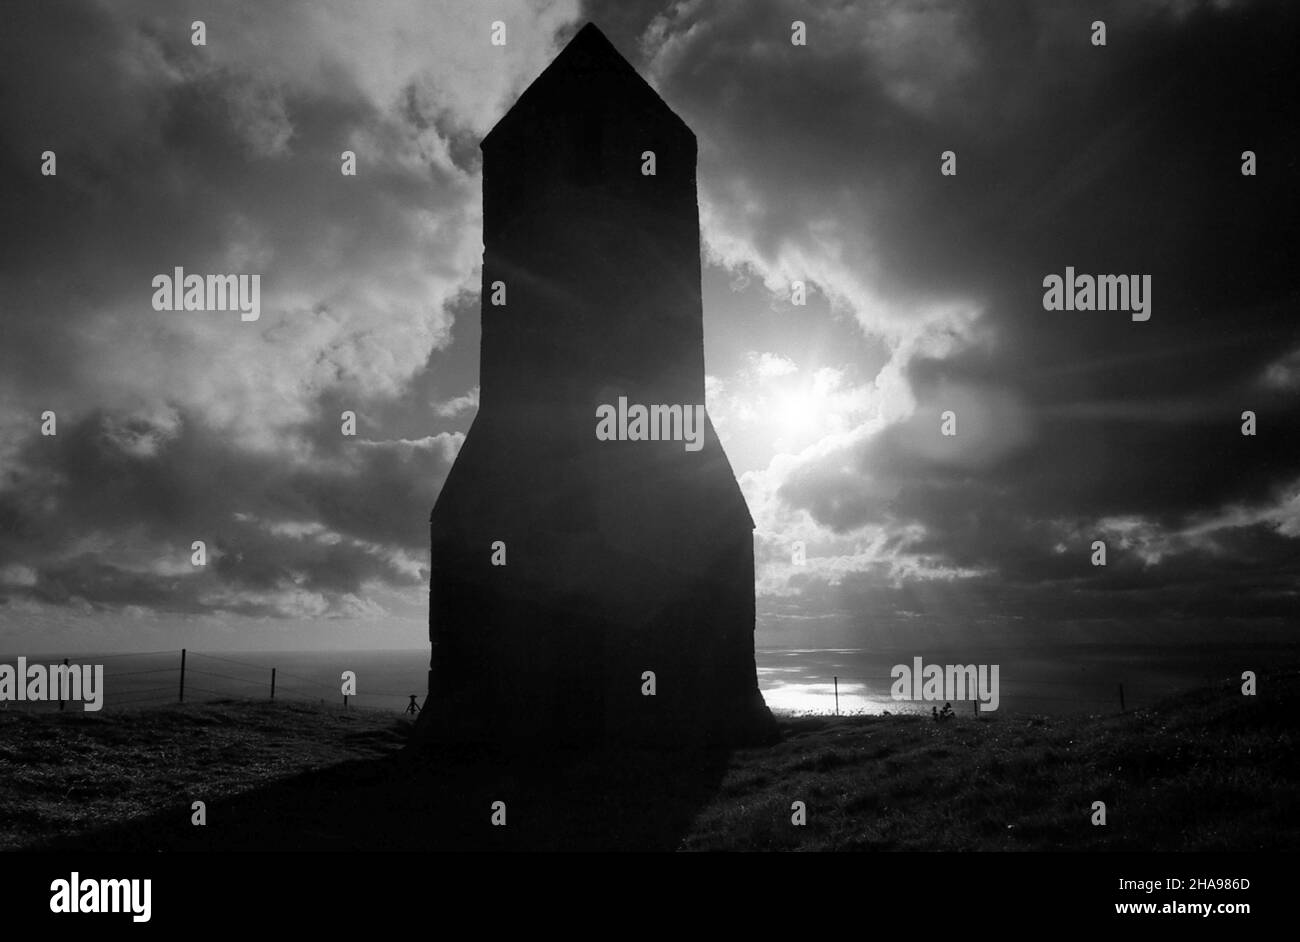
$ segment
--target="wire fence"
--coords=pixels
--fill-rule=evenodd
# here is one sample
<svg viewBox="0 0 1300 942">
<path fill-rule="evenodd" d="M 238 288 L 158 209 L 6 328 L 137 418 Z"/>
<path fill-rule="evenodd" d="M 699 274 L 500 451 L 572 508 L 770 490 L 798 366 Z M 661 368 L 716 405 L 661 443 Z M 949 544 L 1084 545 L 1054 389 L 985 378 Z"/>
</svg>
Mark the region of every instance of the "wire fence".
<svg viewBox="0 0 1300 942">
<path fill-rule="evenodd" d="M 101 701 L 103 709 L 236 699 L 311 702 L 345 709 L 356 706 L 409 713 L 419 710 L 424 691 L 372 688 L 360 674 L 346 695 L 344 678 L 328 681 L 269 664 L 184 649 L 99 655 L 79 663 L 103 664 L 105 668 Z M 1148 705 L 1201 684 L 1197 681 L 1168 683 L 1082 680 L 1067 677 L 1059 680 L 1012 680 L 999 683 L 999 712 L 1120 712 Z M 759 684 L 776 710 L 804 715 L 831 715 L 883 711 L 925 711 L 946 701 L 893 700 L 889 695 L 897 679 L 890 673 L 857 673 L 852 677 L 813 675 L 800 671 L 799 682 L 786 683 L 771 669 L 762 671 L 768 682 Z M 0 709 L 46 710 L 80 706 L 53 700 L 4 700 Z M 977 686 L 963 698 L 950 701 L 954 709 L 979 712 Z M 138 663 L 155 658 L 159 667 L 130 665 L 131 670 L 115 670 L 112 662 L 131 657 Z M 777 705 L 782 691 L 795 688 L 801 705 L 794 709 Z M 1231 679 L 1205 674 L 1202 679 L 1207 688 L 1222 685 Z"/>
<path fill-rule="evenodd" d="M 101 709 L 144 708 L 172 703 L 188 703 L 230 699 L 311 702 L 349 708 L 390 709 L 413 713 L 423 699 L 423 691 L 370 688 L 360 673 L 349 687 L 338 671 L 339 681 L 331 682 L 284 670 L 274 665 L 184 649 L 178 650 L 109 654 L 80 659 L 73 666 L 103 666 L 102 689 L 96 693 Z M 0 702 L 0 709 L 47 710 L 84 709 L 83 702 L 90 697 L 83 692 L 82 701 L 10 699 Z M 113 663 L 123 658 L 145 661 L 157 658 L 161 665 L 116 670 Z M 59 661 L 27 659 L 29 663 L 58 667 Z M 70 665 L 69 659 L 63 658 L 62 665 Z"/>
</svg>

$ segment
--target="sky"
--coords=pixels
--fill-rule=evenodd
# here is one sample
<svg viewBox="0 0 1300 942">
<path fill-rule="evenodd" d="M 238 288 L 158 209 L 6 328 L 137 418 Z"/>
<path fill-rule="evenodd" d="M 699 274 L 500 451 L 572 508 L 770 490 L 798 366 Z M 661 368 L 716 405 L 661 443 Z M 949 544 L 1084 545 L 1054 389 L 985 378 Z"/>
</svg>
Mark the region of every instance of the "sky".
<svg viewBox="0 0 1300 942">
<path fill-rule="evenodd" d="M 758 644 L 793 647 L 1290 639 L 1300 598 L 1300 280 L 1297 272 L 1297 7 L 1283 2 L 738 2 L 244 2 L 16 0 L 0 45 L 0 651 L 413 648 L 427 643 L 428 514 L 477 408 L 481 244 L 481 139 L 580 26 L 594 21 L 698 136 L 707 406 L 756 521 Z M 191 272 L 261 272 L 261 313 L 154 310 L 152 279 L 179 266 Z M 1044 310 L 1043 278 L 1066 271 L 1151 276 L 1151 319 L 1135 322 L 1126 311 Z M 357 435 L 341 435 L 342 411 L 357 414 Z M 340 173 L 342 151 L 357 154 L 356 176 Z M 205 541 L 207 566 L 192 565 L 192 541 Z M 792 282 L 807 284 L 807 304 L 792 304 Z M 806 25 L 806 45 L 791 43 L 793 21 Z M 1106 543 L 1107 565 L 1093 565 L 1095 540 Z M 507 24 L 505 45 L 490 42 L 496 20 Z M 957 174 L 941 173 L 943 152 L 954 152 Z M 193 45 L 193 21 L 204 21 L 206 45 Z"/>
</svg>

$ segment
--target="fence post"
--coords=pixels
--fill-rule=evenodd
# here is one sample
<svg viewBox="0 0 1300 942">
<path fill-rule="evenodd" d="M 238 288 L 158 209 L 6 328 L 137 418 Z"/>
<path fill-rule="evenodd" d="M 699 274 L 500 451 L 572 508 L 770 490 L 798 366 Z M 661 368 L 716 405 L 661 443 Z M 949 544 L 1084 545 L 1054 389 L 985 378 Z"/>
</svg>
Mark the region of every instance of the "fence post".
<svg viewBox="0 0 1300 942">
<path fill-rule="evenodd" d="M 344 694 L 343 697 L 343 706 L 345 710 L 347 709 L 348 699 L 348 695 Z"/>
<path fill-rule="evenodd" d="M 971 701 L 974 715 L 978 718 L 979 710 L 979 701 L 978 696 L 973 697 Z"/>
<path fill-rule="evenodd" d="M 185 665 L 186 663 L 186 649 L 182 649 L 181 657 L 179 691 L 179 702 L 183 704 L 184 700 Z"/>
<path fill-rule="evenodd" d="M 1124 689 L 1122 681 L 1119 685 L 1119 694 L 1121 710 L 1122 713 L 1125 712 L 1125 706 Z"/>
<path fill-rule="evenodd" d="M 839 714 L 838 703 L 838 678 L 836 675 L 833 679 L 834 681 L 835 703 L 835 715 L 838 716 Z"/>
<path fill-rule="evenodd" d="M 276 669 L 274 666 L 271 671 L 271 680 L 270 699 L 274 701 L 276 678 Z"/>
<path fill-rule="evenodd" d="M 65 709 L 65 701 L 61 697 L 59 701 L 59 710 L 62 711 Z M 69 665 L 69 659 L 64 657 L 63 664 L 65 667 Z M 59 684 L 60 693 L 63 693 L 64 685 Z"/>
</svg>

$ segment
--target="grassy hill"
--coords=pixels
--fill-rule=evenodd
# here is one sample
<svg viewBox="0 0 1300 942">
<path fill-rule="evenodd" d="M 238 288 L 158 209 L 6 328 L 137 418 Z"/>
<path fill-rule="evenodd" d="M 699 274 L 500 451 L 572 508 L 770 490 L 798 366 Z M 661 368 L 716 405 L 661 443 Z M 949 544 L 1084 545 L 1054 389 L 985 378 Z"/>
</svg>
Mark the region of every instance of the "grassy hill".
<svg viewBox="0 0 1300 942">
<path fill-rule="evenodd" d="M 1022 715 L 958 716 L 943 723 L 919 716 L 784 719 L 781 743 L 763 749 L 668 751 L 646 749 L 510 752 L 485 748 L 404 749 L 412 724 L 391 714 L 286 703 L 225 702 L 98 714 L 0 713 L 0 849 L 81 848 L 139 850 L 274 849 L 344 850 L 352 849 L 1021 850 L 1294 850 L 1300 825 L 1300 779 L 1294 735 L 1300 672 L 1290 669 L 1261 676 L 1259 696 L 1243 697 L 1235 683 L 1190 692 L 1149 709 L 1121 715 L 1049 718 Z M 507 803 L 507 827 L 490 826 L 491 804 Z M 207 826 L 190 824 L 192 801 L 207 803 Z M 1107 826 L 1091 825 L 1093 801 L 1106 802 Z M 807 826 L 791 824 L 793 801 L 806 804 Z"/>
</svg>

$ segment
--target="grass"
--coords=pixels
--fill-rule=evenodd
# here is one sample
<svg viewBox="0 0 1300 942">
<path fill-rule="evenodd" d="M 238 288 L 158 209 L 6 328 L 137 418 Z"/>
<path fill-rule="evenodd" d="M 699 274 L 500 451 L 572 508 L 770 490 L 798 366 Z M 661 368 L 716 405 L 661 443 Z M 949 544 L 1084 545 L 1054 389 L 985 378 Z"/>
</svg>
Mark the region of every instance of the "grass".
<svg viewBox="0 0 1300 942">
<path fill-rule="evenodd" d="M 785 719 L 780 744 L 759 749 L 675 753 L 643 749 L 501 751 L 487 748 L 403 750 L 412 724 L 389 713 L 278 703 L 227 702 L 114 713 L 0 714 L 0 848 L 82 847 L 92 849 L 488 849 L 817 850 L 1229 850 L 1294 849 L 1300 824 L 1294 732 L 1300 671 L 1262 674 L 1258 696 L 1243 697 L 1235 684 L 1189 692 L 1148 709 L 1114 716 L 959 716 L 943 722 L 915 715 Z M 489 806 L 497 798 L 509 804 L 508 828 L 489 827 Z M 209 826 L 191 827 L 189 806 L 197 798 L 208 803 Z M 1107 826 L 1091 824 L 1094 801 L 1106 802 Z M 791 824 L 793 801 L 806 804 L 807 826 Z"/>
<path fill-rule="evenodd" d="M 219 701 L 215 703 L 110 712 L 25 713 L 5 710 L 0 718 L 0 850 L 39 844 L 60 835 L 85 833 L 106 825 L 127 822 L 174 807 L 179 798 L 193 796 L 210 804 L 310 770 L 330 767 L 344 761 L 379 758 L 401 748 L 411 723 L 395 722 L 391 714 L 356 710 L 344 711 L 287 702 Z"/>
<path fill-rule="evenodd" d="M 1256 697 L 1243 697 L 1235 685 L 1188 693 L 1146 710 L 1116 716 L 956 718 L 941 723 L 916 715 L 846 719 L 802 719 L 788 722 L 784 741 L 769 751 L 736 753 L 717 797 L 695 820 L 682 848 L 708 850 L 1087 850 L 1106 851 L 1171 850 L 1232 851 L 1296 848 L 1300 811 L 1295 741 L 1298 675 L 1269 677 L 1267 690 Z M 797 799 L 807 804 L 807 826 L 792 827 L 790 806 Z M 1091 824 L 1094 801 L 1106 803 L 1106 827 Z"/>
</svg>

